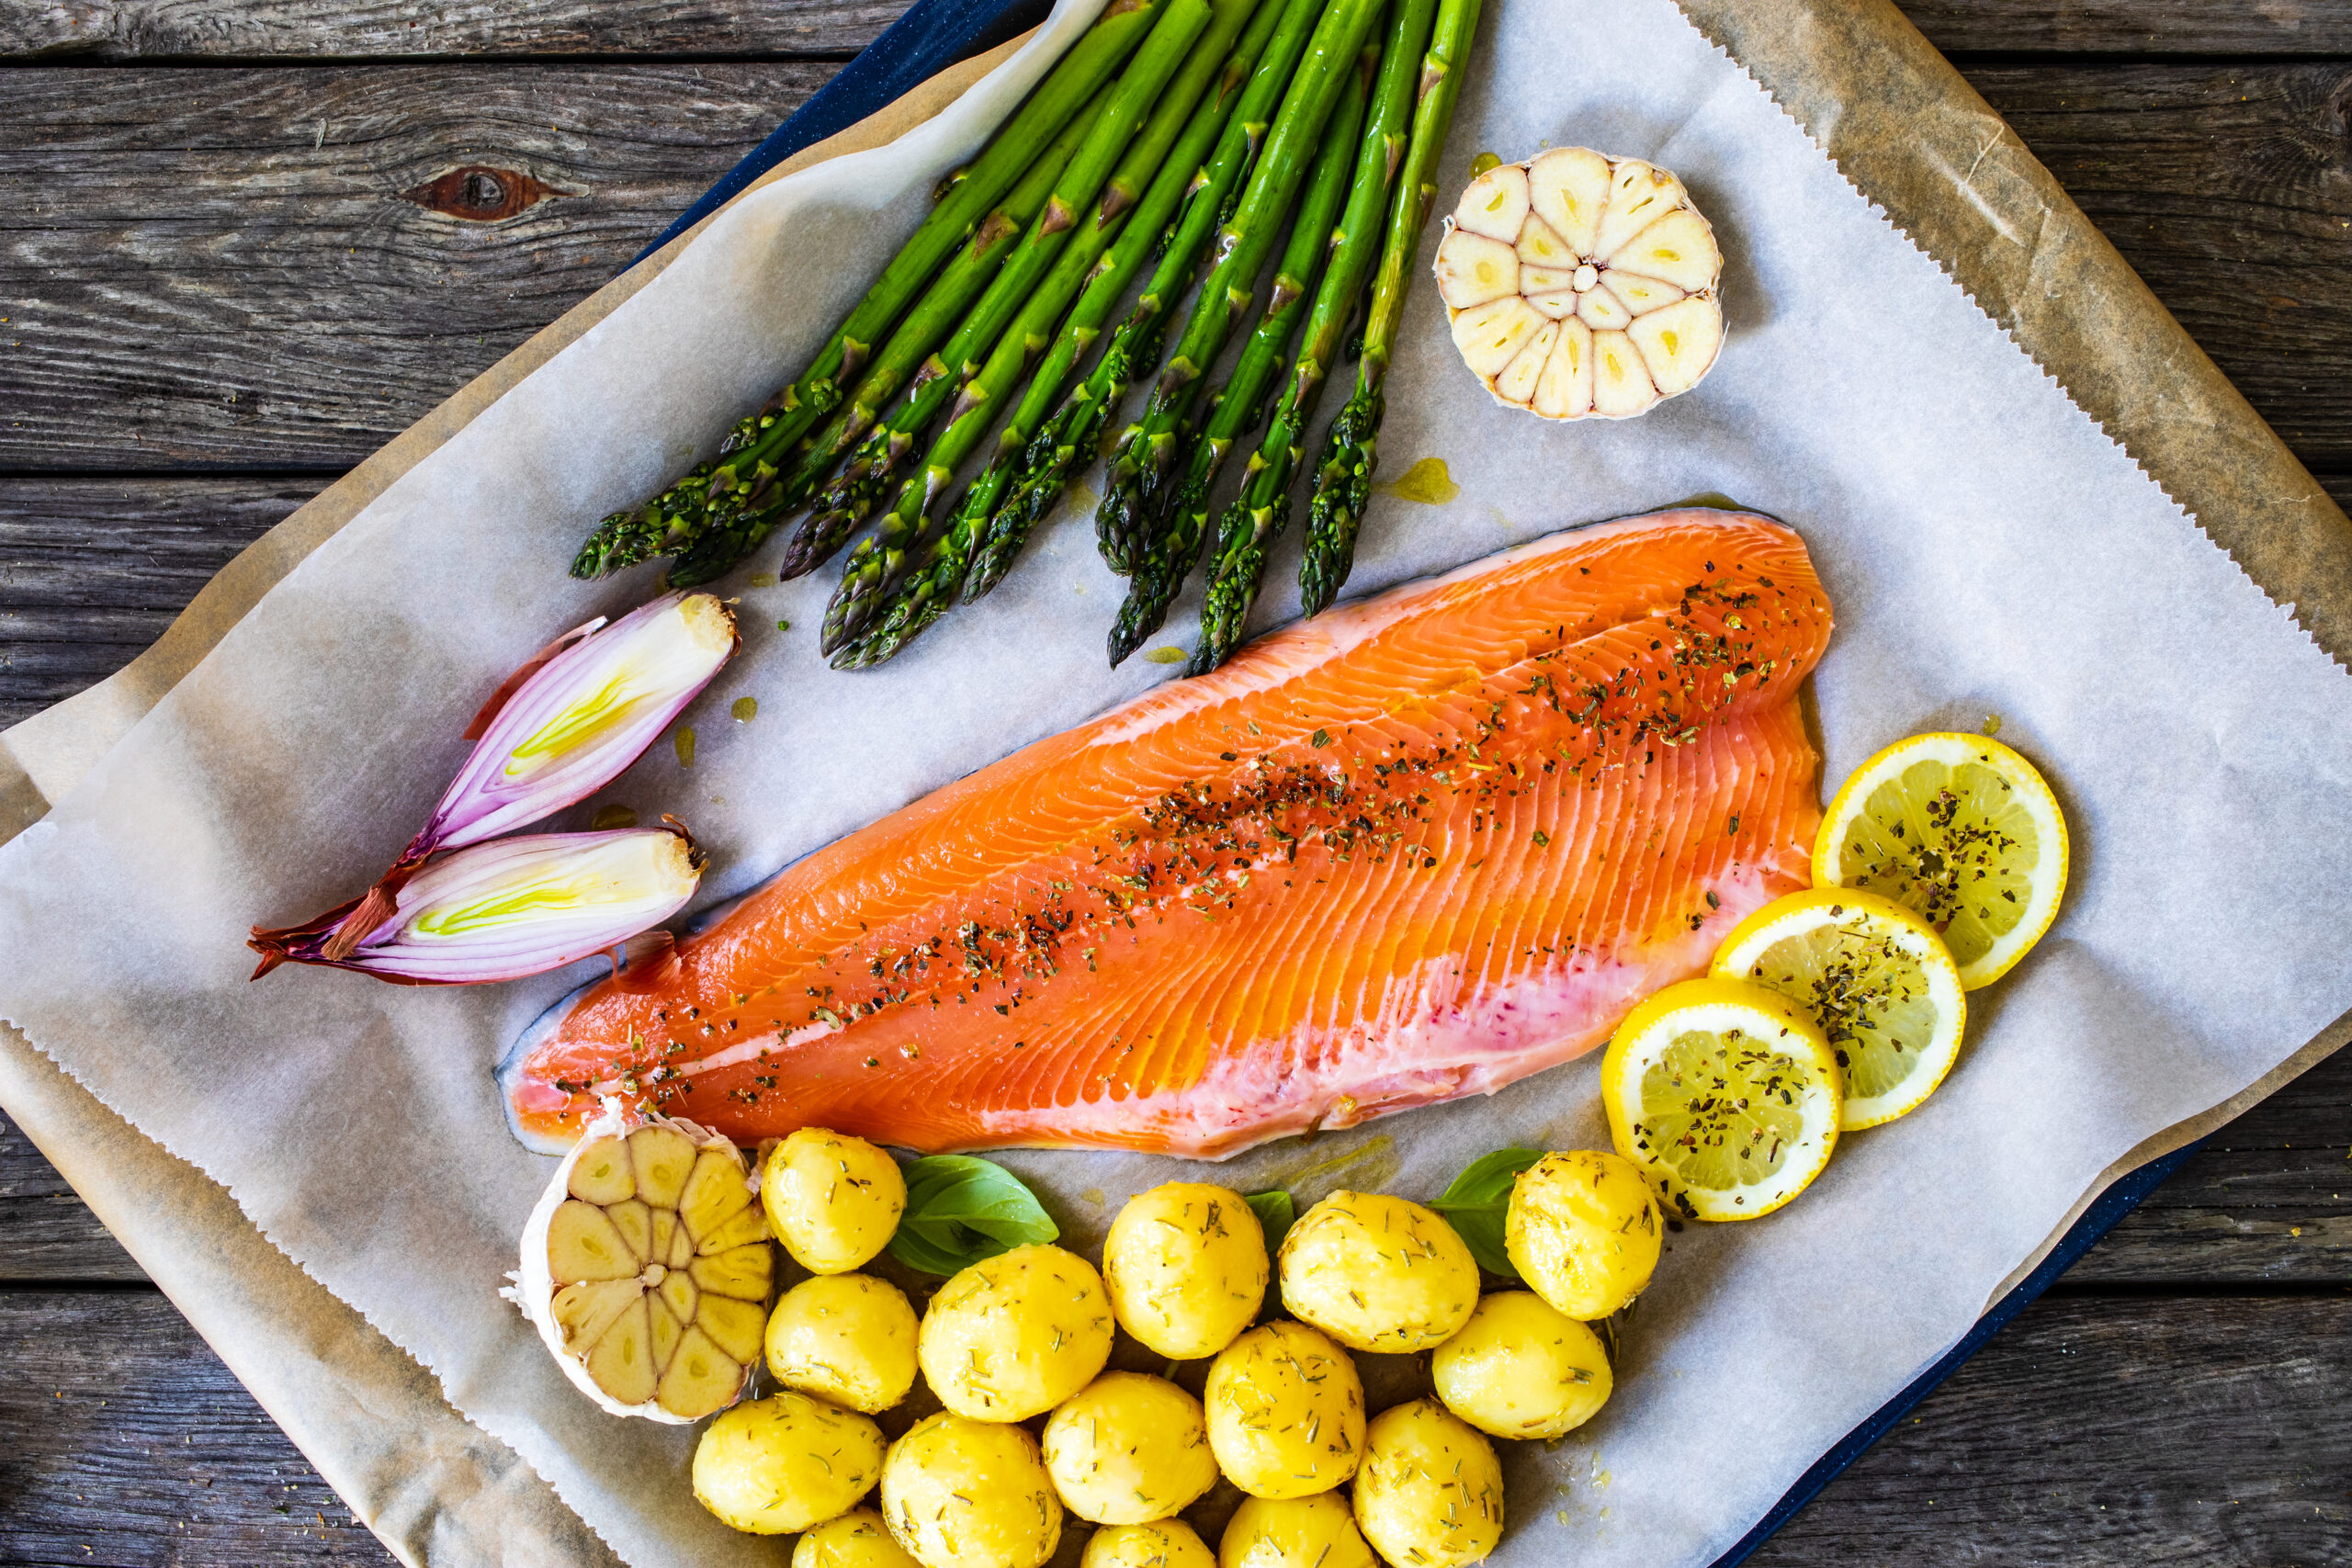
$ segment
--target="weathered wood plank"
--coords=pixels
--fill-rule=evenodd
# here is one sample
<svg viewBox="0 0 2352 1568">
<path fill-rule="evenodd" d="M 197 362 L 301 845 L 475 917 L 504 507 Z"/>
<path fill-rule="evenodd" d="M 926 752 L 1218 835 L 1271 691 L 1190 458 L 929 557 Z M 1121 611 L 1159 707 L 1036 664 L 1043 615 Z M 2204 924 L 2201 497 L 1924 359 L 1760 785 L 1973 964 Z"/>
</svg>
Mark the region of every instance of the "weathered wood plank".
<svg viewBox="0 0 2352 1568">
<path fill-rule="evenodd" d="M 17 71 L 0 93 L 0 469 L 346 468 L 623 267 L 659 231 L 831 75 L 830 64 L 690 66 Z M 454 211 L 426 206 L 425 188 L 467 169 L 481 175 L 443 184 Z M 492 222 L 468 214 L 503 211 L 521 190 L 539 199 Z"/>
<path fill-rule="evenodd" d="M 2341 1562 L 2352 1549 L 2352 1512 L 2336 1460 L 2352 1446 L 2352 1413 L 2340 1395 L 2352 1372 L 2352 1299 L 2099 1300 L 2076 1297 L 2039 1303 L 1988 1346 L 1757 1555 L 1757 1564 L 1964 1564 L 1989 1561 L 2104 1565 Z M 12 1375 L 1 1387 L 0 1562 L 382 1562 L 379 1549 L 160 1296 L 41 1292 L 0 1293 L 0 1344 L 10 1347 Z M 1561 1497 L 1510 1499 L 1514 1509 L 1605 1506 L 1605 1490 L 1580 1487 Z"/>
<path fill-rule="evenodd" d="M 17 72 L 0 100 L 0 470 L 346 468 L 604 279 L 821 81 L 828 66 L 792 65 L 408 69 Z M 2314 470 L 2352 473 L 2352 408 L 2336 386 L 2352 341 L 2352 192 L 2343 108 L 2352 66 L 2275 65 L 2236 70 L 2177 66 L 1996 67 L 1972 74 Z M 464 166 L 538 181 L 554 193 L 514 217 L 485 224 L 427 210 L 401 195 Z"/>
<path fill-rule="evenodd" d="M 2316 471 L 2352 469 L 2352 400 L 2343 396 L 2345 367 L 2352 362 L 2352 62 L 2255 66 L 1985 67 L 1966 74 L 2290 446 Z"/>
<path fill-rule="evenodd" d="M 1947 53 L 1992 52 L 2217 55 L 2352 54 L 2352 9 L 2335 0 L 1897 0 L 1901 7 L 1919 29 Z"/>
<path fill-rule="evenodd" d="M 2161 1300 L 2046 1299 L 2021 1314 L 1749 1560 L 1754 1568 L 2064 1563 L 2070 1568 L 2331 1565 L 2352 1561 L 2352 1496 L 2346 1489 L 2345 1456 L 2352 1451 L 2352 1297 Z"/>
<path fill-rule="evenodd" d="M 0 1284 L 37 1281 L 138 1281 L 146 1277 L 18 1128 L 0 1121 Z"/>
<path fill-rule="evenodd" d="M 110 674 L 154 640 L 209 578 L 243 547 L 324 487 L 325 479 L 304 476 L 288 479 L 0 479 L 0 726 L 10 724 Z"/>
<path fill-rule="evenodd" d="M 591 0 L 469 0 L 423 6 L 407 0 L 265 0 L 225 6 L 204 0 L 0 0 L 0 59 L 87 58 L 147 62 L 263 58 L 375 60 L 442 56 L 498 57 L 548 55 L 847 56 L 865 47 L 904 11 L 909 0 L 778 0 L 754 6 L 713 0 L 605 5 Z"/>
<path fill-rule="evenodd" d="M 140 1291 L 95 1293 L 0 1292 L 0 1341 L 9 1370 L 0 1387 L 0 1562 L 146 1564 L 384 1564 L 391 1560 L 164 1297 Z"/>
<path fill-rule="evenodd" d="M 2352 1049 L 2318 1066 L 2216 1134 L 2207 1146 L 2096 1245 L 2064 1277 L 2070 1286 L 2292 1283 L 2311 1286 L 2352 1285 Z"/>
</svg>

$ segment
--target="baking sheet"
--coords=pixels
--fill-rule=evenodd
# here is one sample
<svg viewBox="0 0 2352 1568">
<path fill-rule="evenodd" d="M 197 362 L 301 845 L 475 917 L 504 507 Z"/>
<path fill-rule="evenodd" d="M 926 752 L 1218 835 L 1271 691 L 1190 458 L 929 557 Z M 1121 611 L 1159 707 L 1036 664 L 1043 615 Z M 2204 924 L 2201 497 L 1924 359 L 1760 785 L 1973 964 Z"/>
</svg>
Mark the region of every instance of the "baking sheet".
<svg viewBox="0 0 2352 1568">
<path fill-rule="evenodd" d="M 1512 1561 L 1550 1561 L 1566 1529 L 1598 1561 L 1706 1562 L 1821 1450 L 1951 1341 L 2117 1156 L 2275 1066 L 2341 1007 L 2346 939 L 2313 918 L 2346 852 L 2328 836 L 2352 789 L 2346 682 L 1928 262 L 1875 217 L 1758 91 L 1665 6 L 1510 7 L 1488 18 L 1446 178 L 1457 186 L 1472 152 L 1572 139 L 1668 162 L 1730 238 L 1731 345 L 1703 389 L 1632 425 L 1546 431 L 1491 415 L 1445 347 L 1426 292 L 1394 381 L 1388 463 L 1443 455 L 1465 492 L 1446 509 L 1376 508 L 1357 585 L 1372 588 L 1567 524 L 1714 490 L 1791 518 L 1815 545 L 1842 625 L 1818 685 L 1833 776 L 1894 734 L 1995 711 L 2068 791 L 2081 860 L 2067 920 L 1980 1016 L 1971 1058 L 1926 1111 L 1852 1145 L 1804 1203 L 1761 1225 L 1684 1235 L 1643 1310 L 1623 1394 L 1582 1441 L 1514 1453 Z M 861 277 L 890 241 L 794 203 L 871 200 L 885 184 L 871 163 L 833 190 L 805 181 L 741 204 L 661 280 L 405 477 L 274 592 L 45 825 L 0 855 L 0 935 L 14 955 L 0 1010 L 133 1121 L 227 1181 L 272 1236 L 439 1373 L 456 1404 L 516 1446 L 633 1561 L 706 1548 L 678 1474 L 680 1449 L 595 1417 L 619 1441 L 582 1443 L 468 1273 L 497 1268 L 543 1166 L 481 1138 L 490 1056 L 562 982 L 459 998 L 390 992 L 340 975 L 245 989 L 234 936 L 249 919 L 306 913 L 370 875 L 439 790 L 471 692 L 559 626 L 628 596 L 555 587 L 552 572 L 587 521 L 726 422 L 791 330 L 816 335 L 842 300 L 778 302 L 770 278 L 810 276 L 800 244 L 866 239 Z M 824 675 L 803 642 L 756 637 L 706 705 L 694 774 L 642 764 L 616 795 L 684 813 L 722 847 L 717 897 L 891 803 L 1161 675 L 1154 666 L 1104 677 L 1096 653 L 1112 583 L 1090 560 L 1083 520 L 1067 517 L 996 599 L 943 626 L 880 677 Z M 1434 1191 L 1468 1151 L 1499 1141 L 1601 1142 L 1585 1063 L 1498 1097 L 1252 1158 L 1261 1173 Z M 1024 1156 L 1082 1237 L 1149 1171 L 1091 1156 Z M 410 1147 L 440 1131 L 462 1141 L 472 1168 L 419 1192 Z M 1688 1455 L 1729 1408 L 1746 1418 L 1747 1441 L 1691 1488 Z M 822 584 L 750 596 L 807 626 Z M 450 1273 L 413 1290 L 406 1247 L 426 1235 Z M 628 375 L 638 353 L 701 372 L 694 381 Z M 738 731 L 718 716 L 735 694 L 760 695 L 762 717 Z M 399 729 L 354 741 L 347 714 L 401 715 Z M 502 602 L 558 612 L 503 626 Z M 953 156 L 901 172 L 911 194 Z M 2250 1018 L 2274 1021 L 2278 1039 L 2243 1040 Z M 649 384 L 692 395 L 630 406 Z M 876 733 L 876 712 L 926 720 Z"/>
</svg>

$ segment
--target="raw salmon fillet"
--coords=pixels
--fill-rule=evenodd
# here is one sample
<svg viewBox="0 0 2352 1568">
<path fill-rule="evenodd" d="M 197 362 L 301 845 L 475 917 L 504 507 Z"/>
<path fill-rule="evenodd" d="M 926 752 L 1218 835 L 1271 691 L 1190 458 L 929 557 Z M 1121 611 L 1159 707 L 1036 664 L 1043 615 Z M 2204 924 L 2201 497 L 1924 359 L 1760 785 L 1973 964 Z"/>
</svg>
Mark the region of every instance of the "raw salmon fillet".
<svg viewBox="0 0 2352 1568">
<path fill-rule="evenodd" d="M 603 1092 L 692 1118 L 746 1144 L 811 1123 L 927 1152 L 1017 1145 L 1111 1146 L 1202 1156 L 1504 1085 L 1592 1049 L 1641 997 L 1702 970 L 1722 935 L 1756 907 L 1807 883 L 1818 764 L 1796 698 L 1832 630 L 1827 597 L 1795 532 L 1756 515 L 1690 509 L 1567 532 L 1273 633 L 1206 677 L 1172 682 L 947 786 L 793 865 L 679 949 L 673 967 L 589 986 L 519 1040 L 501 1069 L 516 1130 L 534 1144 L 567 1144 Z"/>
</svg>

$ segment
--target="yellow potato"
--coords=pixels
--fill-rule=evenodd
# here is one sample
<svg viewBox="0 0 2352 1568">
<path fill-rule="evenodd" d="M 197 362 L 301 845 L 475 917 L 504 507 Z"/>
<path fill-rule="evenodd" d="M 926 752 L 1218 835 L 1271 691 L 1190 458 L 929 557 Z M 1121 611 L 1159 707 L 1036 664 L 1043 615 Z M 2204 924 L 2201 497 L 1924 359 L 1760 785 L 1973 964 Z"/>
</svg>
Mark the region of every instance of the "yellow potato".
<svg viewBox="0 0 2352 1568">
<path fill-rule="evenodd" d="M 881 1473 L 881 1510 L 891 1535 L 926 1568 L 1038 1568 L 1053 1556 L 1060 1538 L 1063 1512 L 1033 1437 L 1019 1426 L 971 1419 L 943 1412 L 921 1422 L 891 1446 Z"/>
<path fill-rule="evenodd" d="M 1210 1366 L 1204 1398 L 1211 1448 L 1224 1474 L 1244 1492 L 1272 1500 L 1300 1497 L 1335 1488 L 1353 1474 L 1361 1457 L 1365 1425 L 1363 1388 L 1348 1354 L 1311 1326 L 1278 1320 L 1239 1336 Z"/>
<path fill-rule="evenodd" d="M 1370 1422 L 1363 1461 L 1353 1486 L 1354 1519 L 1375 1551 L 1391 1563 L 1412 1563 L 1418 1568 L 1460 1568 L 1486 1558 L 1500 1541 L 1503 1529 L 1503 1486 L 1498 1460 L 1487 1438 L 1434 1400 L 1422 1399 L 1387 1409 Z"/>
<path fill-rule="evenodd" d="M 1150 1523 L 1115 1526 L 1097 1530 L 1087 1541 L 1079 1568 L 1216 1568 L 1216 1559 L 1192 1527 L 1179 1518 Z"/>
<path fill-rule="evenodd" d="M 1120 1325 L 1154 1352 L 1175 1359 L 1214 1356 L 1253 1322 L 1262 1303 L 1269 1269 L 1262 1226 L 1238 1193 L 1224 1187 L 1196 1183 L 1169 1183 L 1136 1195 L 1122 1207 L 1104 1242 L 1103 1279 Z"/>
<path fill-rule="evenodd" d="M 1584 1323 L 1568 1317 L 1530 1292 L 1517 1291 L 1486 1295 L 1464 1329 L 1432 1354 L 1430 1371 L 1437 1393 L 1450 1410 L 1477 1428 L 1497 1437 L 1523 1439 L 1552 1439 L 1585 1423 L 1603 1406 L 1612 1389 L 1612 1374 L 1600 1337 Z"/>
<path fill-rule="evenodd" d="M 1568 1317 L 1589 1321 L 1604 1317 L 1623 1307 L 1647 1285 L 1661 1252 L 1662 1230 L 1657 1205 L 1637 1166 L 1611 1152 L 1576 1150 L 1548 1154 L 1516 1179 L 1506 1213 L 1506 1249 L 1520 1276 L 1546 1302 Z"/>
<path fill-rule="evenodd" d="M 793 1390 L 735 1406 L 721 1414 L 700 1436 L 692 1462 L 692 1487 L 696 1499 L 718 1517 L 738 1530 L 761 1534 L 793 1534 L 847 1511 L 872 1486 L 882 1469 L 884 1448 L 881 1433 L 871 1420 Z"/>
<path fill-rule="evenodd" d="M 801 1128 L 788 1135 L 768 1154 L 762 1169 L 761 1196 L 771 1230 L 796 1261 L 816 1274 L 834 1274 L 857 1269 L 876 1257 L 889 1241 L 906 1204 L 906 1185 L 899 1167 L 888 1155 L 865 1140 L 820 1128 Z"/>
<path fill-rule="evenodd" d="M 1295 1499 L 1246 1498 L 1229 1519 L 1220 1541 L 1217 1568 L 1381 1568 L 1343 1499 L 1337 1492 L 1326 1492 Z"/>
<path fill-rule="evenodd" d="M 1209 1448 L 1203 1406 L 1189 1393 L 1166 1379 L 1135 1372 L 1105 1372 L 1056 1410 L 1045 1427 L 1042 1447 L 1046 1467 L 1064 1503 L 1083 1520 L 1112 1525 L 1141 1523 L 1169 1517 L 1205 1494 L 1217 1479 L 1217 1462 Z"/>
<path fill-rule="evenodd" d="M 816 1527 L 800 1536 L 793 1550 L 789 1568 L 919 1568 L 915 1562 L 889 1534 L 880 1515 L 871 1508 L 858 1508 Z"/>
<path fill-rule="evenodd" d="M 785 1293 L 766 1324 L 765 1352 L 770 1370 L 781 1383 L 866 1414 L 877 1413 L 898 1404 L 910 1390 L 917 1371 L 917 1316 L 902 1292 L 889 1282 L 861 1274 L 817 1275 Z"/>
<path fill-rule="evenodd" d="M 967 1268 L 949 1280 L 933 1299 L 921 1323 L 918 1344 L 921 1371 L 945 1406 L 956 1414 L 990 1421 L 1019 1421 L 1049 1410 L 1091 1382 L 1106 1363 L 1113 1341 L 1113 1317 L 1100 1277 L 1087 1261 L 1057 1246 L 1023 1246 Z"/>
<path fill-rule="evenodd" d="M 1423 1206 L 1397 1197 L 1340 1190 L 1325 1197 L 1296 1222 L 1279 1248 L 1282 1302 L 1294 1314 L 1354 1350 L 1408 1353 L 1432 1348 L 1459 1330 L 1476 1304 L 1478 1269 L 1464 1242 L 1446 1221 Z"/>
</svg>

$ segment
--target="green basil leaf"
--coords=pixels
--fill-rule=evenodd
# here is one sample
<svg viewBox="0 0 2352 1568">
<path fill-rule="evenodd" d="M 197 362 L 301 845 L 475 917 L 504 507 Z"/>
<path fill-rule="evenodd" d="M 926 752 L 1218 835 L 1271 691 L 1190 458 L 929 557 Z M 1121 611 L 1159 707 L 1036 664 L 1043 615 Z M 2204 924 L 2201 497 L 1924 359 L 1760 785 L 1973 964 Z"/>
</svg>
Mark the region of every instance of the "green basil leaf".
<svg viewBox="0 0 2352 1568">
<path fill-rule="evenodd" d="M 967 1155 L 920 1157 L 902 1168 L 908 1189 L 907 1205 L 888 1248 L 896 1260 L 919 1272 L 945 1276 L 1020 1245 L 1054 1242 L 1059 1232 L 1029 1188 L 1010 1171 L 992 1162 Z"/>
<path fill-rule="evenodd" d="M 1543 1157 L 1543 1151 L 1511 1147 L 1492 1152 L 1473 1160 L 1429 1207 L 1444 1216 L 1462 1237 L 1482 1269 L 1501 1279 L 1519 1280 L 1505 1247 L 1505 1219 L 1510 1193 L 1517 1176 Z"/>
<path fill-rule="evenodd" d="M 1296 1217 L 1295 1201 L 1286 1190 L 1272 1190 L 1244 1195 L 1244 1201 L 1256 1215 L 1263 1229 L 1268 1254 L 1272 1258 Z"/>
</svg>

